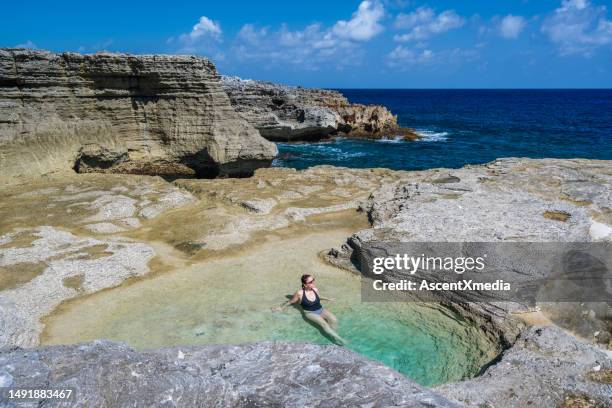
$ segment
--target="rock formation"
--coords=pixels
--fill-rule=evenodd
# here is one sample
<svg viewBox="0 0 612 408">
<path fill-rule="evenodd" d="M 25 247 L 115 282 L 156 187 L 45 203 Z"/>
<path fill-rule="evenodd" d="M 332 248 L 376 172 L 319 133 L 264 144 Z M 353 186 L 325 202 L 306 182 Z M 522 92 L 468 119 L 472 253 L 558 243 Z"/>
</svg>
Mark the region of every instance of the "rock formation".
<svg viewBox="0 0 612 408">
<path fill-rule="evenodd" d="M 612 400 L 612 389 L 610 382 L 612 375 L 612 360 L 605 351 L 579 340 L 556 327 L 533 327 L 523 332 L 512 348 L 503 353 L 499 362 L 491 366 L 482 376 L 469 380 L 440 386 L 435 389 L 450 399 L 472 407 L 536 407 L 540 408 L 609 407 Z"/>
<path fill-rule="evenodd" d="M 18 49 L 0 49 L 0 177 L 32 176 L 74 168 L 80 172 L 108 172 L 169 175 L 228 176 L 251 174 L 255 168 L 268 166 L 277 152 L 276 147 L 261 137 L 258 132 L 235 112 L 219 83 L 219 77 L 213 64 L 205 58 L 184 56 L 108 54 L 104 53 L 87 55 Z"/>
<path fill-rule="evenodd" d="M 243 345 L 221 345 L 176 347 L 158 350 L 136 351 L 120 343 L 98 341 L 80 345 L 48 347 L 34 350 L 15 350 L 0 354 L 0 386 L 17 388 L 45 384 L 45 388 L 72 388 L 75 395 L 69 406 L 98 407 L 245 407 L 366 407 L 460 408 L 462 406 L 416 384 L 389 368 L 340 347 L 295 343 L 268 342 Z"/>
<path fill-rule="evenodd" d="M 340 93 L 336 91 L 285 86 L 268 82 L 241 79 L 237 77 L 222 77 L 221 82 L 234 107 L 241 116 L 258 129 L 265 138 L 276 141 L 316 140 L 335 134 L 341 134 L 351 137 L 380 139 L 386 137 L 413 140 L 419 137 L 413 130 L 400 127 L 397 123 L 397 118 L 385 106 L 373 105 L 352 104 Z"/>
<path fill-rule="evenodd" d="M 399 181 L 388 183 L 375 191 L 361 208 L 368 213 L 372 227 L 351 236 L 342 248 L 331 250 L 327 259 L 340 266 L 351 269 L 360 269 L 358 253 L 372 250 L 367 244 L 373 242 L 575 242 L 612 241 L 612 219 L 610 211 L 612 200 L 612 173 L 609 161 L 544 159 L 540 160 L 506 158 L 480 166 L 467 166 L 457 170 L 441 169 L 402 173 Z M 527 330 L 514 313 L 535 312 L 539 309 L 517 302 L 470 301 L 469 292 L 438 292 L 435 299 L 475 323 L 508 350 L 481 376 L 468 381 L 438 388 L 448 397 L 474 407 L 492 406 L 511 407 L 535 406 L 540 407 L 576 406 L 571 401 L 584 399 L 593 401 L 589 407 L 602 407 L 612 399 L 609 379 L 612 372 L 612 357 L 598 346 L 580 341 L 557 328 L 539 328 Z M 605 302 L 548 303 L 546 314 L 554 323 L 612 349 L 610 318 L 612 308 Z M 380 275 L 382 279 L 392 282 L 408 277 L 400 272 Z"/>
<path fill-rule="evenodd" d="M 346 169 L 322 165 L 302 171 L 278 168 L 259 169 L 252 178 L 213 180 L 178 180 L 171 184 L 159 178 L 119 175 L 77 174 L 4 188 L 0 216 L 0 330 L 0 385 L 48 384 L 56 385 L 75 384 L 85 405 L 120 406 L 149 395 L 148 405 L 181 395 L 187 406 L 208 394 L 234 405 L 303 405 L 303 397 L 313 401 L 310 405 L 354 406 L 370 402 L 375 406 L 456 406 L 436 394 L 469 406 L 534 407 L 572 407 L 575 401 L 593 401 L 590 406 L 599 407 L 609 402 L 612 359 L 603 349 L 610 346 L 610 305 L 569 304 L 558 324 L 594 341 L 584 342 L 556 327 L 527 327 L 513 312 L 525 312 L 523 305 L 441 298 L 437 300 L 469 320 L 500 345 L 501 357 L 483 369 L 483 374 L 470 380 L 439 386 L 433 391 L 424 390 L 393 371 L 340 348 L 277 343 L 176 348 L 139 353 L 117 343 L 99 342 L 78 346 L 45 347 L 23 350 L 14 348 L 36 346 L 45 323 L 40 319 L 62 301 L 115 286 L 124 280 L 160 271 L 166 261 L 181 265 L 178 253 L 167 259 L 161 250 L 182 252 L 187 260 L 194 261 L 202 251 L 210 254 L 260 239 L 265 231 L 277 231 L 303 223 L 308 228 L 309 217 L 326 216 L 345 209 L 343 217 L 358 218 L 345 210 L 358 207 L 369 216 L 371 226 L 350 237 L 346 245 L 327 256 L 337 265 L 355 269 L 350 255 L 371 240 L 431 241 L 594 241 L 611 239 L 612 174 L 609 161 L 502 159 L 480 166 L 410 172 L 379 169 Z M 315 375 L 301 383 L 292 375 L 304 372 L 305 354 Z M 37 371 L 41 376 L 26 381 Z M 172 248 L 159 247 L 161 240 Z M 244 377 L 246 371 L 259 375 Z M 120 237 L 125 232 L 136 238 Z"/>
</svg>

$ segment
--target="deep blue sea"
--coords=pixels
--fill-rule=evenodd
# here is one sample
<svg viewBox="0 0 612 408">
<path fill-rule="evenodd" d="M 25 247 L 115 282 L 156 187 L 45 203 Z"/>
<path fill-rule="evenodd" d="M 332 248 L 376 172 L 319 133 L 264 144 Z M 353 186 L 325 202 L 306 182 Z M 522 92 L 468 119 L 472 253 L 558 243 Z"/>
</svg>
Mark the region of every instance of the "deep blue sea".
<svg viewBox="0 0 612 408">
<path fill-rule="evenodd" d="M 416 129 L 424 138 L 416 143 L 392 140 L 377 141 L 344 139 L 315 143 L 279 143 L 279 158 L 275 160 L 274 165 L 301 169 L 321 164 L 350 167 L 380 167 L 409 170 L 442 167 L 457 168 L 467 164 L 480 164 L 504 157 L 612 159 L 612 90 L 373 90 L 339 89 L 351 102 L 384 105 L 397 115 L 400 125 Z"/>
</svg>

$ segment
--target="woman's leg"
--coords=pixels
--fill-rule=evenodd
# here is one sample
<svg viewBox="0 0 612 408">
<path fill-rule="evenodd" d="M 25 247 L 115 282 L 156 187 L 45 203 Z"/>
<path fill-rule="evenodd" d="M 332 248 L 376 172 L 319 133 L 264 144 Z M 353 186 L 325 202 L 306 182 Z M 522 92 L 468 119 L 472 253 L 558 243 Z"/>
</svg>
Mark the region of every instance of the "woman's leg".
<svg viewBox="0 0 612 408">
<path fill-rule="evenodd" d="M 305 317 L 309 320 L 318 325 L 322 330 L 336 341 L 344 345 L 345 341 L 335 331 L 327 322 L 327 321 L 320 316 L 313 313 L 305 312 Z"/>
<path fill-rule="evenodd" d="M 326 309 L 323 309 L 321 315 L 333 329 L 337 331 L 338 329 L 338 324 L 337 319 L 333 313 Z"/>
</svg>

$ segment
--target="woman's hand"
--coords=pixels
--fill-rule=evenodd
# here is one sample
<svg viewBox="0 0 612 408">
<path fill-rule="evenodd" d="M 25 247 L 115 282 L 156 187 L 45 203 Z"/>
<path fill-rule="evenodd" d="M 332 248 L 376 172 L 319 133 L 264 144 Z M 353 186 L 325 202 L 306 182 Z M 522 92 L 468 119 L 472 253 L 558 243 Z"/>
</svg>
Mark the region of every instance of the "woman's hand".
<svg viewBox="0 0 612 408">
<path fill-rule="evenodd" d="M 288 306 L 300 300 L 299 293 L 299 291 L 295 293 L 292 298 L 280 306 L 276 306 L 272 307 L 272 310 L 273 312 L 282 311 Z"/>
</svg>

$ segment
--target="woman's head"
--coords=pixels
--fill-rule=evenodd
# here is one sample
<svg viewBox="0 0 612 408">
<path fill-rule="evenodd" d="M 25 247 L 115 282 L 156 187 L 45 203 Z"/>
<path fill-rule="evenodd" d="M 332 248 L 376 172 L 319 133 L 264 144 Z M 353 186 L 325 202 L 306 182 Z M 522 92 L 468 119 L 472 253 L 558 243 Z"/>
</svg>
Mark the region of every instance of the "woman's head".
<svg viewBox="0 0 612 408">
<path fill-rule="evenodd" d="M 315 280 L 313 276 L 309 274 L 305 274 L 301 276 L 302 287 L 309 287 L 313 285 Z"/>
</svg>

